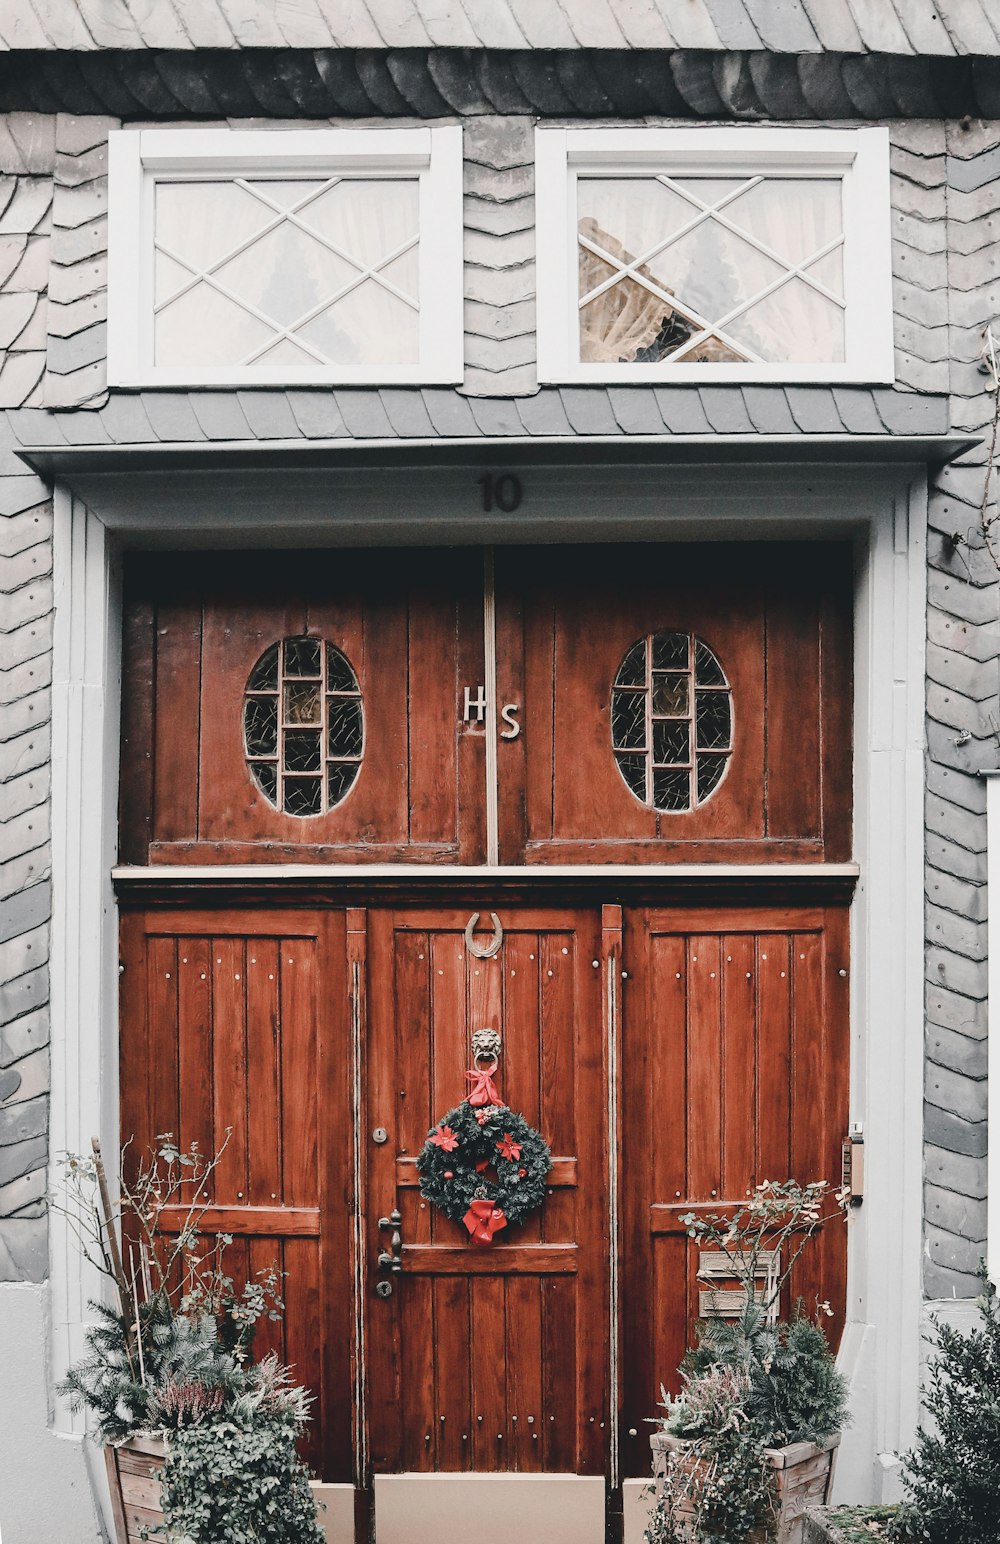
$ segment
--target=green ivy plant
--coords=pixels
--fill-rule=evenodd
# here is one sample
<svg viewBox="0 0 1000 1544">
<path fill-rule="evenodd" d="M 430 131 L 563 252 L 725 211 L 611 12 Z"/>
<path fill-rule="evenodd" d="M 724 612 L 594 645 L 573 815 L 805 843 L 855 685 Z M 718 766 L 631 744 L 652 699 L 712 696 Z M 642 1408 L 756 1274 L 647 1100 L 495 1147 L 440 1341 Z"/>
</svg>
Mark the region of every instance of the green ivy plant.
<svg viewBox="0 0 1000 1544">
<path fill-rule="evenodd" d="M 983 1325 L 965 1333 L 937 1321 L 937 1348 L 924 1394 L 928 1423 L 918 1435 L 914 1449 L 904 1458 L 904 1479 L 908 1497 L 889 1529 L 895 1539 L 925 1541 L 929 1544 L 995 1544 L 1000 1537 L 1000 1299 L 983 1263 L 980 1267 L 982 1290 L 977 1302 Z"/>
</svg>

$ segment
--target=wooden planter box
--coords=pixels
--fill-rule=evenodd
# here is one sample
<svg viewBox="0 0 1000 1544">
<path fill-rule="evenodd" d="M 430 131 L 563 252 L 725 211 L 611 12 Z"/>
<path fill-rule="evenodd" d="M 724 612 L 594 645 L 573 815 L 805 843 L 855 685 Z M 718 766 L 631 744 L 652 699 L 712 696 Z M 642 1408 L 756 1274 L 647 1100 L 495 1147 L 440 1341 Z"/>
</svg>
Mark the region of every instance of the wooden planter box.
<svg viewBox="0 0 1000 1544">
<path fill-rule="evenodd" d="M 166 1441 L 162 1438 L 141 1433 L 121 1446 L 104 1448 L 116 1534 L 116 1544 L 140 1544 L 139 1528 L 163 1524 L 163 1515 L 160 1505 L 160 1482 L 153 1473 L 162 1469 L 166 1453 Z"/>
<path fill-rule="evenodd" d="M 766 1451 L 766 1458 L 774 1470 L 778 1501 L 777 1544 L 803 1544 L 804 1515 L 807 1510 L 827 1503 L 832 1482 L 835 1456 L 841 1438 L 837 1435 L 822 1444 L 800 1443 Z M 690 1440 L 657 1431 L 650 1439 L 653 1456 L 653 1470 L 657 1495 L 660 1491 L 670 1452 L 684 1454 L 691 1446 Z M 695 1540 L 692 1512 L 689 1537 Z"/>
</svg>

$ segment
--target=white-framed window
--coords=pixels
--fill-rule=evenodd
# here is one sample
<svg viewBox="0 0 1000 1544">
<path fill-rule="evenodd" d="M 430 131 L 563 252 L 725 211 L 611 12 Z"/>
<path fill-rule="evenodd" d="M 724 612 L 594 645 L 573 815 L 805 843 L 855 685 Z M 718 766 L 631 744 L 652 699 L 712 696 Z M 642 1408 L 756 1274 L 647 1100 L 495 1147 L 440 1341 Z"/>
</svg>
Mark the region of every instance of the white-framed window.
<svg viewBox="0 0 1000 1544">
<path fill-rule="evenodd" d="M 109 379 L 115 385 L 387 384 L 456 382 L 462 379 L 462 128 L 445 128 L 260 130 L 196 129 L 121 130 L 111 133 L 109 151 Z"/>
<path fill-rule="evenodd" d="M 539 378 L 550 382 L 892 381 L 893 365 L 888 132 L 883 128 L 833 130 L 766 127 L 604 128 L 539 126 L 536 132 Z"/>
</svg>

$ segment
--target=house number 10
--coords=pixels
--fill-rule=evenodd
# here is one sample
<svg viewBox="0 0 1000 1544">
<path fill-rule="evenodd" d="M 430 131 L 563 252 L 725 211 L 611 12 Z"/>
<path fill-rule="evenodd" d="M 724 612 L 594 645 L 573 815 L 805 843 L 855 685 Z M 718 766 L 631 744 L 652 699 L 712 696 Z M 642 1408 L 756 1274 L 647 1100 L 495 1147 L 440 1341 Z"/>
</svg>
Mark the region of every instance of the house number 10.
<svg viewBox="0 0 1000 1544">
<path fill-rule="evenodd" d="M 512 473 L 503 473 L 499 475 L 487 474 L 477 479 L 477 484 L 482 490 L 482 505 L 484 512 L 492 512 L 495 507 L 504 513 L 511 513 L 517 510 L 521 504 L 523 491 L 520 479 Z"/>
</svg>

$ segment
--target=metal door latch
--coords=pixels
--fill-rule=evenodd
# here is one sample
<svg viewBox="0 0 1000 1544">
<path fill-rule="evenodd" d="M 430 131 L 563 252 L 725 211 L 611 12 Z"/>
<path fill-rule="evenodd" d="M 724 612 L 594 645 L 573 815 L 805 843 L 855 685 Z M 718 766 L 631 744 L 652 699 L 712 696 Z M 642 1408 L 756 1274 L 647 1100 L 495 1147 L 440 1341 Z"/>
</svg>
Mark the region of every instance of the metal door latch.
<svg viewBox="0 0 1000 1544">
<path fill-rule="evenodd" d="M 388 1270 L 395 1274 L 402 1272 L 401 1244 L 401 1214 L 398 1209 L 394 1209 L 388 1216 L 379 1218 L 378 1225 L 379 1229 L 391 1229 L 389 1249 L 380 1253 L 377 1262 L 379 1269 Z"/>
</svg>

